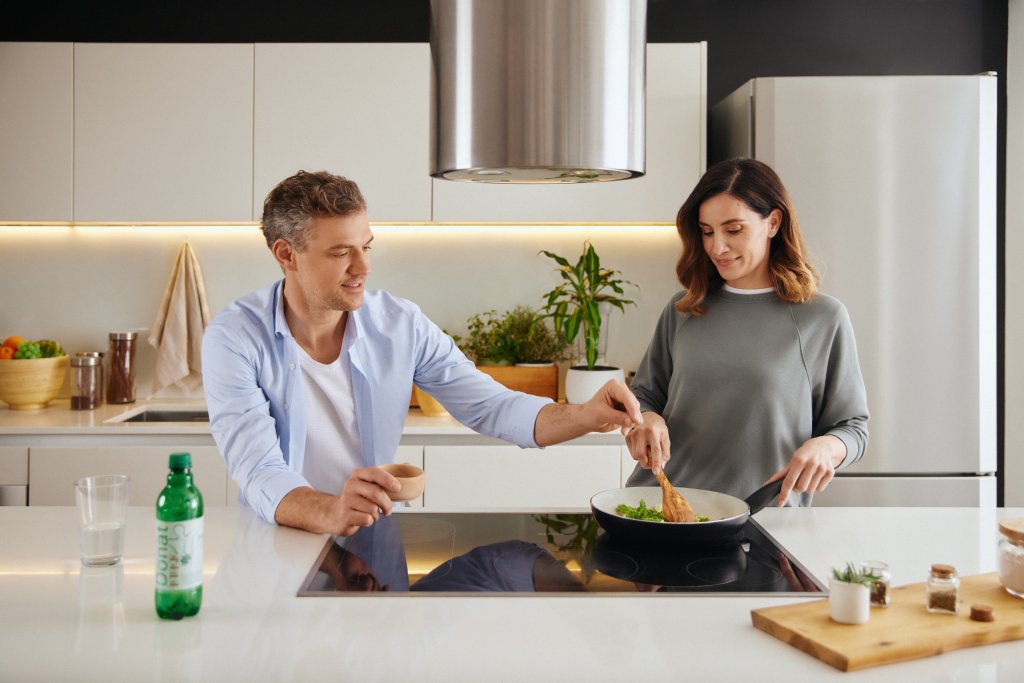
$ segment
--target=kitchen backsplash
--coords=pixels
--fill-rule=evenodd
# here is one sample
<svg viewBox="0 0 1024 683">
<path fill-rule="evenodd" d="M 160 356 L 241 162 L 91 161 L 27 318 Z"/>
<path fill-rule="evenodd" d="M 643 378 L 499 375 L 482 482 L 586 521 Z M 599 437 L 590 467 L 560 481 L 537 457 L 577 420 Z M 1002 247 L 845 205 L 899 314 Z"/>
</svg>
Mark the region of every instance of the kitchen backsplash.
<svg viewBox="0 0 1024 683">
<path fill-rule="evenodd" d="M 155 352 L 146 340 L 182 241 L 190 241 L 203 270 L 210 309 L 214 315 L 235 299 L 282 276 L 257 228 L 79 227 L 4 227 L 0 227 L 0 272 L 6 290 L 0 310 L 0 335 L 58 339 L 69 351 L 106 350 L 108 331 L 139 329 L 137 393 L 140 398 L 150 396 Z M 634 371 L 646 349 L 660 311 L 678 286 L 673 272 L 680 246 L 673 226 L 568 227 L 488 226 L 479 228 L 423 226 L 376 226 L 368 288 L 385 290 L 416 302 L 435 323 L 455 333 L 464 332 L 468 316 L 492 309 L 503 311 L 520 304 L 540 307 L 542 295 L 560 281 L 553 262 L 537 253 L 542 249 L 552 250 L 575 262 L 585 241 L 591 240 L 607 267 L 615 268 L 640 287 L 629 296 L 638 304 L 610 317 L 607 361 Z M 161 392 L 160 397 L 182 396 L 174 387 Z"/>
</svg>

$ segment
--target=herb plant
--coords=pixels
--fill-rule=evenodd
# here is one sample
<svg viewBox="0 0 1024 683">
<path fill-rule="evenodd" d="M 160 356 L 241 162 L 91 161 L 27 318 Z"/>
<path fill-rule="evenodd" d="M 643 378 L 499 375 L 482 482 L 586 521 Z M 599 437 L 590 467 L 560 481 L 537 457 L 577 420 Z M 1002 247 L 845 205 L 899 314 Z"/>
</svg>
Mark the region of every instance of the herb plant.
<svg viewBox="0 0 1024 683">
<path fill-rule="evenodd" d="M 843 569 L 832 568 L 833 577 L 840 582 L 860 584 L 870 588 L 873 583 L 881 578 L 870 570 L 856 567 L 853 563 L 847 562 Z"/>
</svg>

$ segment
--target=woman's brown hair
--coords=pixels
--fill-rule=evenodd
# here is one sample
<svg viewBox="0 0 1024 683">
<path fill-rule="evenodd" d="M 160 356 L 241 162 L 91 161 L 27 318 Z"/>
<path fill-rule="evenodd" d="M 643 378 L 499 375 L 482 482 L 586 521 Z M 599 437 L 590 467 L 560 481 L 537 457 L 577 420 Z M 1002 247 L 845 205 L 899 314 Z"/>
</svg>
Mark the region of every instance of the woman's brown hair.
<svg viewBox="0 0 1024 683">
<path fill-rule="evenodd" d="M 709 198 L 725 193 L 742 201 L 753 211 L 765 219 L 776 208 L 782 213 L 778 232 L 770 243 L 768 265 L 776 295 L 786 301 L 796 303 L 808 301 L 816 294 L 820 278 L 808 259 L 806 246 L 789 195 L 779 177 L 768 165 L 754 159 L 736 158 L 717 163 L 705 173 L 678 212 L 676 224 L 682 243 L 682 254 L 676 266 L 677 277 L 687 293 L 675 304 L 678 311 L 698 316 L 704 313 L 703 303 L 708 293 L 722 284 L 723 280 L 704 250 L 699 218 L 700 206 Z"/>
</svg>

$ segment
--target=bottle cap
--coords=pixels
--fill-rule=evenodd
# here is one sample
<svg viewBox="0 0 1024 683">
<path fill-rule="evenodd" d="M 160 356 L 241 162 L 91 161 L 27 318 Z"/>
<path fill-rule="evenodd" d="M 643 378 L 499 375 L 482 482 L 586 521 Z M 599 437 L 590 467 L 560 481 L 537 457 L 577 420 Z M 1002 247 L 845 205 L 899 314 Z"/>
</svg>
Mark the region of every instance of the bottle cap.
<svg viewBox="0 0 1024 683">
<path fill-rule="evenodd" d="M 1001 533 L 1016 544 L 1024 543 L 1024 518 L 1013 518 L 1000 521 L 998 526 Z"/>
<path fill-rule="evenodd" d="M 994 612 L 992 606 L 981 604 L 971 604 L 970 618 L 975 621 L 990 622 L 995 620 Z"/>
<path fill-rule="evenodd" d="M 930 566 L 932 574 L 938 577 L 953 577 L 957 572 L 953 566 L 946 564 L 934 564 Z"/>
<path fill-rule="evenodd" d="M 191 468 L 191 453 L 176 453 L 169 456 L 169 467 L 173 469 L 180 469 Z"/>
<path fill-rule="evenodd" d="M 121 332 L 109 332 L 109 340 L 135 340 L 137 337 L 137 332 L 131 331 L 125 331 Z"/>
</svg>

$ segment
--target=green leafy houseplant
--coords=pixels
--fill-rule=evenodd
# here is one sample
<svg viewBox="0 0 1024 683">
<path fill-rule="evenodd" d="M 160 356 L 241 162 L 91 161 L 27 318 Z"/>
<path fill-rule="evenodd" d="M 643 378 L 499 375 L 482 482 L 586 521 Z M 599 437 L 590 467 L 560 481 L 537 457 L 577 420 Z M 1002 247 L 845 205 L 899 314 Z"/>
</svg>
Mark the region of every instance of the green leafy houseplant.
<svg viewBox="0 0 1024 683">
<path fill-rule="evenodd" d="M 494 310 L 471 316 L 467 321 L 468 333 L 465 339 L 459 341 L 459 345 L 465 354 L 481 365 L 510 365 L 516 363 L 551 362 L 566 358 L 568 344 L 547 325 L 541 313 L 529 307 L 520 305 L 509 311 L 499 314 Z"/>
<path fill-rule="evenodd" d="M 581 331 L 587 369 L 594 369 L 599 353 L 599 343 L 601 324 L 600 306 L 604 303 L 614 306 L 623 312 L 626 304 L 636 304 L 631 300 L 623 298 L 624 286 L 637 286 L 620 277 L 620 271 L 601 267 L 599 256 L 590 242 L 585 242 L 583 252 L 574 266 L 566 258 L 544 249 L 540 253 L 553 260 L 559 265 L 559 273 L 563 281 L 544 296 L 546 303 L 542 310 L 551 318 L 556 333 L 562 335 L 568 344 L 574 343 Z"/>
</svg>

